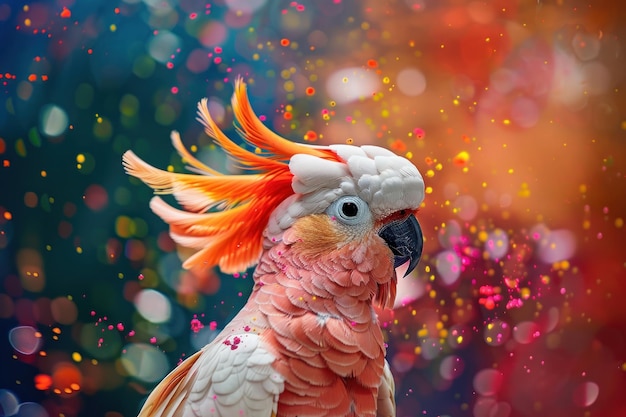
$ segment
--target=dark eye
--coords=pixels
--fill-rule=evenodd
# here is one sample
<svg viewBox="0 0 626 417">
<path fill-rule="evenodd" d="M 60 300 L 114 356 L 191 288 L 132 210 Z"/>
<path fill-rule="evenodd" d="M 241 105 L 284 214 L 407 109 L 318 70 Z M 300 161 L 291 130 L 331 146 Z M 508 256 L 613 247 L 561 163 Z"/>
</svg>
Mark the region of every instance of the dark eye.
<svg viewBox="0 0 626 417">
<path fill-rule="evenodd" d="M 347 218 L 354 217 L 358 214 L 358 205 L 353 202 L 346 202 L 342 204 L 341 209 L 342 212 Z"/>
<path fill-rule="evenodd" d="M 334 219 L 346 225 L 359 225 L 371 222 L 372 217 L 366 202 L 357 196 L 350 195 L 346 195 L 338 198 L 327 208 L 326 213 Z"/>
</svg>

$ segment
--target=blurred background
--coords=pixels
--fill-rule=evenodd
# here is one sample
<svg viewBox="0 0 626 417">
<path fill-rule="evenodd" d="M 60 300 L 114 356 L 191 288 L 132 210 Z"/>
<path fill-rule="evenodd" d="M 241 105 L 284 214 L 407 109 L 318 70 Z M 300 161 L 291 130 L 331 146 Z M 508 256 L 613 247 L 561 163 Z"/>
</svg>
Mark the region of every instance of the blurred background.
<svg viewBox="0 0 626 417">
<path fill-rule="evenodd" d="M 134 416 L 151 388 L 177 363 L 209 341 L 243 305 L 252 287 L 248 275 L 229 276 L 214 270 L 182 270 L 178 252 L 162 222 L 149 211 L 150 189 L 123 174 L 120 155 L 129 148 L 155 166 L 182 171 L 183 165 L 170 146 L 169 131 L 179 130 L 187 146 L 201 159 L 227 173 L 235 170 L 194 121 L 197 100 L 208 96 L 215 120 L 235 137 L 230 102 L 235 77 L 248 81 L 251 104 L 266 124 L 291 140 L 315 143 L 379 144 L 411 159 L 425 176 L 427 196 L 418 216 L 427 239 L 424 256 L 415 273 L 401 280 L 395 310 L 380 312 L 397 389 L 398 416 L 499 417 L 536 416 L 626 416 L 626 304 L 623 299 L 626 282 L 626 98 L 625 89 L 626 4 L 611 1 L 349 0 L 96 0 L 16 1 L 0 3 L 0 416 Z"/>
</svg>

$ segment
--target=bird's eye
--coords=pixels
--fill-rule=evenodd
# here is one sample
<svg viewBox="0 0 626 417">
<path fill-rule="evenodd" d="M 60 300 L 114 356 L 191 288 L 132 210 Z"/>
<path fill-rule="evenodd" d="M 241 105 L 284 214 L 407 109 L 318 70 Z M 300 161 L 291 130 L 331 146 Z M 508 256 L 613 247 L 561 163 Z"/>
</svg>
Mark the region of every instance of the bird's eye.
<svg viewBox="0 0 626 417">
<path fill-rule="evenodd" d="M 342 215 L 343 213 L 345 217 L 350 218 L 357 216 L 359 209 L 358 211 L 358 207 L 354 202 L 348 201 L 350 202 L 344 202 L 341 207 Z"/>
<path fill-rule="evenodd" d="M 371 215 L 367 203 L 357 196 L 341 196 L 331 204 L 326 211 L 327 214 L 342 223 L 349 225 L 356 225 L 365 223 L 371 221 Z"/>
</svg>

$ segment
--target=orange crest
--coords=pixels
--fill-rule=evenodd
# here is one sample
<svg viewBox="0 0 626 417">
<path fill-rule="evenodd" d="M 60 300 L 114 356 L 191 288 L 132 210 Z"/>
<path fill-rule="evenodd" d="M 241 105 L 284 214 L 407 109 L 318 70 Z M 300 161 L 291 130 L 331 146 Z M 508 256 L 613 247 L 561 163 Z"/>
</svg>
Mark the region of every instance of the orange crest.
<svg viewBox="0 0 626 417">
<path fill-rule="evenodd" d="M 331 149 L 290 142 L 268 129 L 258 118 L 251 108 L 247 95 L 245 83 L 239 78 L 235 81 L 235 92 L 232 98 L 232 107 L 238 124 L 237 130 L 246 142 L 255 148 L 257 152 L 250 152 L 229 139 L 217 125 L 209 113 L 206 98 L 198 104 L 198 119 L 204 126 L 206 133 L 243 169 L 257 171 L 253 175 L 226 175 L 211 168 L 196 159 L 183 145 L 178 132 L 172 132 L 172 143 L 185 162 L 192 167 L 195 174 L 173 173 L 155 168 L 142 160 L 129 150 L 123 156 L 123 164 L 127 173 L 138 178 L 155 190 L 155 194 L 173 194 L 184 210 L 174 208 L 158 197 L 154 197 L 150 205 L 154 212 L 169 224 L 172 238 L 180 245 L 199 250 L 184 262 L 184 268 L 203 265 L 207 267 L 219 266 L 223 272 L 230 273 L 242 271 L 257 262 L 261 254 L 263 245 L 263 234 L 271 214 L 277 206 L 294 192 L 291 186 L 292 178 L 288 163 L 294 154 L 306 154 L 334 161 L 342 161 Z"/>
</svg>

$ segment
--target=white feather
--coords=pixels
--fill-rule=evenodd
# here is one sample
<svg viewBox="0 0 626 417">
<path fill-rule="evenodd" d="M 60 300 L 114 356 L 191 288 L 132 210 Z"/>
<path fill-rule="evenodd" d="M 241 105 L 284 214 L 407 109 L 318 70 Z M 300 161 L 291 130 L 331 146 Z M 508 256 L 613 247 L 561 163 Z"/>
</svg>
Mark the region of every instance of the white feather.
<svg viewBox="0 0 626 417">
<path fill-rule="evenodd" d="M 263 347 L 259 335 L 252 333 L 246 333 L 228 337 L 230 345 L 220 341 L 209 344 L 205 347 L 201 356 L 190 371 L 195 377 L 188 381 L 190 390 L 187 400 L 186 415 L 197 417 L 228 417 L 232 416 L 251 417 L 261 416 L 268 417 L 276 412 L 278 396 L 284 389 L 284 378 L 273 369 L 271 365 L 276 358 Z M 235 338 L 239 339 L 234 350 L 233 346 Z"/>
<path fill-rule="evenodd" d="M 293 175 L 292 188 L 295 194 L 277 207 L 272 214 L 265 232 L 266 245 L 270 245 L 282 239 L 282 234 L 299 218 L 310 214 L 323 213 L 335 199 L 342 195 L 357 195 L 367 203 L 374 217 L 381 218 L 401 209 L 417 210 L 424 197 L 424 181 L 417 168 L 408 160 L 386 149 L 370 145 L 359 147 L 348 145 L 330 145 L 329 148 L 337 154 L 344 162 L 330 161 L 310 155 L 298 154 L 290 158 L 289 169 Z"/>
</svg>

